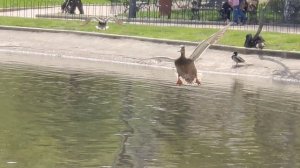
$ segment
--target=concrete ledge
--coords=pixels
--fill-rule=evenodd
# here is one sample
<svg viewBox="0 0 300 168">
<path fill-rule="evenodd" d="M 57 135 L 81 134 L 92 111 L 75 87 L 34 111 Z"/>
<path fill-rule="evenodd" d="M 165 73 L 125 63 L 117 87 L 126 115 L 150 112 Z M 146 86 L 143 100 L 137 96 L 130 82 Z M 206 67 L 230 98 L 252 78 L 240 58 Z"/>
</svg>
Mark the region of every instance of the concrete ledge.
<svg viewBox="0 0 300 168">
<path fill-rule="evenodd" d="M 160 39 L 152 38 L 148 38 L 136 36 L 132 36 L 120 35 L 102 33 L 94 32 L 74 31 L 68 30 L 59 30 L 53 29 L 35 28 L 27 27 L 7 26 L 0 26 L 0 30 L 8 30 L 23 31 L 38 32 L 59 33 L 73 34 L 89 36 L 96 36 L 115 39 L 120 39 L 124 38 L 127 39 L 131 39 L 143 41 L 147 41 L 157 43 L 164 43 L 174 45 L 186 45 L 197 46 L 198 42 L 183 41 L 175 40 Z M 212 45 L 208 48 L 218 50 L 233 51 L 231 52 L 236 51 L 244 54 L 248 54 L 265 55 L 279 57 L 293 59 L 300 59 L 300 52 L 295 52 L 276 50 L 266 50 L 268 49 L 261 50 L 253 48 L 248 48 L 231 46 L 219 45 Z"/>
<path fill-rule="evenodd" d="M 272 50 L 264 49 L 262 50 L 254 48 L 237 47 L 233 46 L 217 45 L 212 45 L 211 44 L 210 49 L 220 50 L 231 51 L 236 51 L 243 54 L 251 54 L 262 55 L 266 55 L 270 56 L 286 58 L 293 59 L 300 59 L 300 52 L 283 51 L 279 50 Z"/>
</svg>

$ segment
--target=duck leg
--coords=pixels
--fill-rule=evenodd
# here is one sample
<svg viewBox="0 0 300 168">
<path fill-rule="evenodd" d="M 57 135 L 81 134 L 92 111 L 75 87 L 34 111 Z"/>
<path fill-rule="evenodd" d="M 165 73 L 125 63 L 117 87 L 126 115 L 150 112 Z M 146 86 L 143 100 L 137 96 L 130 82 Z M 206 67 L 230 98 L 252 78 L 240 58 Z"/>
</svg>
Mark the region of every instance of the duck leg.
<svg viewBox="0 0 300 168">
<path fill-rule="evenodd" d="M 176 84 L 178 85 L 182 85 L 183 84 L 181 80 L 180 81 L 180 76 L 178 74 L 178 79 Z"/>
<path fill-rule="evenodd" d="M 201 85 L 201 83 L 198 79 L 197 77 L 196 79 L 196 83 L 199 85 Z"/>
</svg>

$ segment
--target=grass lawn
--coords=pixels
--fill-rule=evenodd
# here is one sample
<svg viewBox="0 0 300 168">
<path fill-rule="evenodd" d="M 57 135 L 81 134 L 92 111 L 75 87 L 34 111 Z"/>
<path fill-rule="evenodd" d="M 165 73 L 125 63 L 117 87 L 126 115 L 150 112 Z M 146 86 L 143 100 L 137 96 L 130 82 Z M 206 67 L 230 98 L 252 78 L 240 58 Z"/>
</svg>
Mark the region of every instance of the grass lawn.
<svg viewBox="0 0 300 168">
<path fill-rule="evenodd" d="M 300 35 L 298 34 L 290 34 L 280 33 L 266 32 L 262 32 L 261 35 L 265 40 L 266 42 L 266 49 L 279 50 L 291 51 L 295 51 L 300 52 Z M 244 31 L 228 30 L 223 37 L 218 43 L 220 44 L 233 46 L 237 46 L 241 47 L 243 46 L 246 34 L 250 33 L 254 35 L 257 32 L 251 31 Z"/>
<path fill-rule="evenodd" d="M 217 31 L 217 29 L 193 28 L 181 27 L 155 26 L 144 25 L 128 24 L 118 25 L 113 23 L 109 23 L 109 29 L 105 31 L 103 30 L 98 30 L 95 28 L 96 22 L 92 22 L 85 26 L 81 26 L 82 21 L 63 20 L 49 19 L 28 19 L 24 18 L 4 17 L 0 17 L 0 21 L 1 25 L 17 26 L 28 27 L 49 28 L 54 29 L 75 30 L 91 32 L 96 32 L 114 34 L 146 37 L 167 39 L 188 41 L 197 42 L 201 41 L 205 39 Z M 300 51 L 300 35 L 292 34 L 287 34 L 266 32 L 262 32 L 261 36 L 262 35 L 266 41 L 266 49 L 280 50 L 293 51 Z M 246 34 L 250 33 L 255 34 L 255 32 L 247 31 L 228 30 L 218 43 L 224 45 L 236 46 L 243 47 L 244 42 Z"/>
</svg>

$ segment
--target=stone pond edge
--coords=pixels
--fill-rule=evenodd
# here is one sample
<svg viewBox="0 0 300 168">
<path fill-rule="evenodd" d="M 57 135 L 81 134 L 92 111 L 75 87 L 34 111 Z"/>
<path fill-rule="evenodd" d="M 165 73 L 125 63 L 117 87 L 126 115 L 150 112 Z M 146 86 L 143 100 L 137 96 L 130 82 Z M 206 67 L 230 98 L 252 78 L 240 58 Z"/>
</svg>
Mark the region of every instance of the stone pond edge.
<svg viewBox="0 0 300 168">
<path fill-rule="evenodd" d="M 6 26 L 0 25 L 0 30 L 9 30 L 20 31 L 37 32 L 58 33 L 76 34 L 78 35 L 95 36 L 108 38 L 115 39 L 129 39 L 159 43 L 164 43 L 172 45 L 187 45 L 196 46 L 199 44 L 196 42 L 184 41 L 163 39 L 151 38 L 135 36 L 120 35 L 110 34 L 95 32 L 88 32 L 80 31 L 64 30 L 50 29 L 38 28 L 28 27 L 10 26 Z M 248 48 L 232 46 L 214 44 L 209 47 L 211 49 L 229 51 L 236 51 L 243 54 L 248 54 L 265 55 L 285 58 L 294 59 L 300 59 L 300 52 L 292 51 L 273 50 L 265 49 L 262 50 L 254 48 Z"/>
</svg>

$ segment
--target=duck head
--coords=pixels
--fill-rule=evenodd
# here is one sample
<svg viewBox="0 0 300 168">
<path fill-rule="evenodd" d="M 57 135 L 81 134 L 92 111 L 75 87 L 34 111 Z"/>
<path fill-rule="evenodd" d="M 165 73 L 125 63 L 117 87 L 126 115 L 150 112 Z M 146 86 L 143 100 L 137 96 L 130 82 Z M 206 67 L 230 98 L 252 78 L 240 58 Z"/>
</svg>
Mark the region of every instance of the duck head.
<svg viewBox="0 0 300 168">
<path fill-rule="evenodd" d="M 181 50 L 177 51 L 181 53 L 181 57 L 185 57 L 185 47 L 186 46 L 182 45 L 181 44 L 180 49 Z"/>
<path fill-rule="evenodd" d="M 237 56 L 238 54 L 236 51 L 232 53 L 234 54 L 231 56 Z"/>
</svg>

